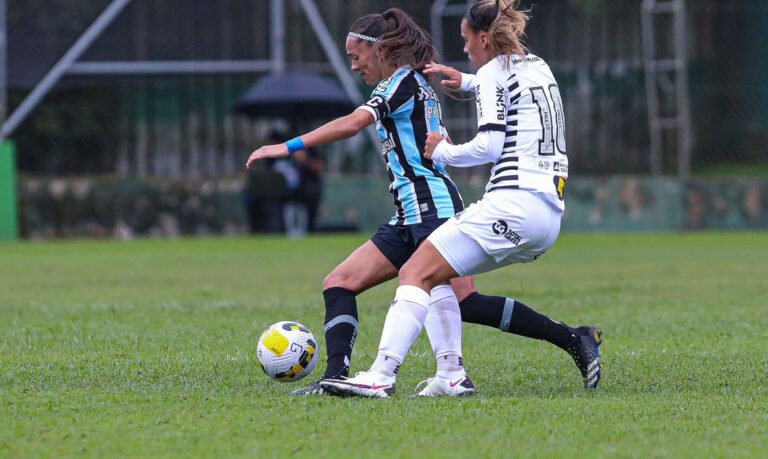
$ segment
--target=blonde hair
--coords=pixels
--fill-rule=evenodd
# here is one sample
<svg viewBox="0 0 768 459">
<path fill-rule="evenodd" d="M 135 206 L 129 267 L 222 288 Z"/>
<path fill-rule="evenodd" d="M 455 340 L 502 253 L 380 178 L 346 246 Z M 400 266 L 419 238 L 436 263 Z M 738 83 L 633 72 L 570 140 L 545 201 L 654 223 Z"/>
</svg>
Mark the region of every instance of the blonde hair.
<svg viewBox="0 0 768 459">
<path fill-rule="evenodd" d="M 528 52 L 522 40 L 525 34 L 525 28 L 529 19 L 527 11 L 517 10 L 516 6 L 519 0 L 478 0 L 470 9 L 465 18 L 469 27 L 476 32 L 482 31 L 488 33 L 489 42 L 495 54 L 505 56 L 505 67 L 508 68 L 513 55 L 523 56 Z"/>
</svg>

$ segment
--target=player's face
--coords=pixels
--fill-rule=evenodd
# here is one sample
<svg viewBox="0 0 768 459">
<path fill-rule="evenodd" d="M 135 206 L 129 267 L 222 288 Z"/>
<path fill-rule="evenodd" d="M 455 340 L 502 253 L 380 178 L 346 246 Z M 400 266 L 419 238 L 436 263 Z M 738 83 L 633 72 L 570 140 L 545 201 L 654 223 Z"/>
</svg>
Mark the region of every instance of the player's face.
<svg viewBox="0 0 768 459">
<path fill-rule="evenodd" d="M 461 35 L 464 40 L 464 51 L 468 56 L 473 65 L 478 69 L 484 65 L 492 59 L 492 53 L 490 45 L 488 41 L 488 33 L 481 31 L 475 31 L 469 27 L 467 20 L 463 19 L 461 23 Z"/>
<path fill-rule="evenodd" d="M 375 85 L 383 78 L 380 66 L 375 58 L 373 51 L 373 47 L 366 41 L 360 41 L 349 36 L 346 41 L 346 50 L 351 62 L 351 70 L 361 75 L 366 84 L 371 85 Z"/>
</svg>

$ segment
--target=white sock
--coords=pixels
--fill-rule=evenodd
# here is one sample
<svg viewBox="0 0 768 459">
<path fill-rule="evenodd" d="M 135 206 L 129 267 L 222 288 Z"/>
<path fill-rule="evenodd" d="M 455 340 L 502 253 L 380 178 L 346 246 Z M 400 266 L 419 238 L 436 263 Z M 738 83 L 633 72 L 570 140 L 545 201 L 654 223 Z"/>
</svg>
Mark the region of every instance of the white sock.
<svg viewBox="0 0 768 459">
<path fill-rule="evenodd" d="M 430 293 L 430 305 L 425 322 L 425 326 L 437 363 L 437 375 L 446 378 L 453 378 L 464 374 L 461 346 L 461 315 L 458 301 L 453 290 L 450 285 L 441 285 L 432 289 Z"/>
<path fill-rule="evenodd" d="M 403 285 L 397 288 L 395 299 L 387 314 L 382 334 L 377 358 L 371 369 L 387 376 L 395 376 L 407 352 L 420 333 L 424 323 L 429 305 L 430 297 L 428 293 L 417 287 L 408 285 Z"/>
</svg>

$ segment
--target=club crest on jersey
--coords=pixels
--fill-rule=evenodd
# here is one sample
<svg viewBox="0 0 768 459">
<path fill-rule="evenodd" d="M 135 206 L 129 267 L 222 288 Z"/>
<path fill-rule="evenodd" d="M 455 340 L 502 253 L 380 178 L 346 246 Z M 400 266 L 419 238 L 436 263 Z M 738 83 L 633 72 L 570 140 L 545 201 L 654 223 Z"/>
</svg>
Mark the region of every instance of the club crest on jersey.
<svg viewBox="0 0 768 459">
<path fill-rule="evenodd" d="M 500 235 L 507 239 L 515 245 L 517 246 L 521 241 L 521 237 L 515 232 L 509 229 L 508 225 L 504 220 L 499 220 L 492 225 L 492 229 L 495 234 Z"/>
<path fill-rule="evenodd" d="M 564 194 L 565 186 L 567 181 L 565 178 L 558 176 L 554 176 L 553 179 L 556 191 L 558 197 L 561 201 L 564 200 Z"/>
</svg>

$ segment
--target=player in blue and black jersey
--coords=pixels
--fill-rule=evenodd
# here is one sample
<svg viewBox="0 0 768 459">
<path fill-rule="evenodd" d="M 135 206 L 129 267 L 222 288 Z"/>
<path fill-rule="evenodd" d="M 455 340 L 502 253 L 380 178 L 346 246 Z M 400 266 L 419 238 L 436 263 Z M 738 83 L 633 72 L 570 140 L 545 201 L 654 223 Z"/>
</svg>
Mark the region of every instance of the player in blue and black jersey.
<svg viewBox="0 0 768 459">
<path fill-rule="evenodd" d="M 424 146 L 429 132 L 438 132 L 447 137 L 442 121 L 440 102 L 423 73 L 424 67 L 438 57 L 427 33 L 416 24 L 410 16 L 398 9 L 389 9 L 383 13 L 364 16 L 354 23 L 346 39 L 346 51 L 351 60 L 351 69 L 360 74 L 367 84 L 376 86 L 369 100 L 353 112 L 283 144 L 263 146 L 252 153 L 246 163 L 249 169 L 256 160 L 288 156 L 296 151 L 351 137 L 374 122 L 382 145 L 381 152 L 387 167 L 396 214 L 365 243 L 354 251 L 325 278 L 323 285 L 326 311 L 325 326 L 327 365 L 324 378 L 347 377 L 351 354 L 358 328 L 356 295 L 397 276 L 400 269 L 423 241 L 441 224 L 464 208 L 457 187 L 441 165 L 424 157 Z M 461 351 L 461 317 L 477 317 L 468 311 L 480 308 L 485 309 L 481 323 L 488 325 L 488 318 L 494 316 L 502 330 L 528 337 L 546 340 L 562 348 L 580 342 L 574 330 L 507 298 L 483 296 L 476 292 L 471 277 L 463 277 L 431 289 L 424 324 L 437 360 L 437 377 L 447 382 L 442 389 L 426 395 L 469 395 L 475 390 L 464 369 Z M 317 382 L 291 393 L 297 395 L 326 393 Z M 387 360 L 388 349 L 380 349 L 380 358 Z M 394 310 L 388 316 L 400 320 Z M 400 350 L 392 349 L 391 355 L 399 355 Z M 381 367 L 397 371 L 388 364 Z"/>
</svg>

